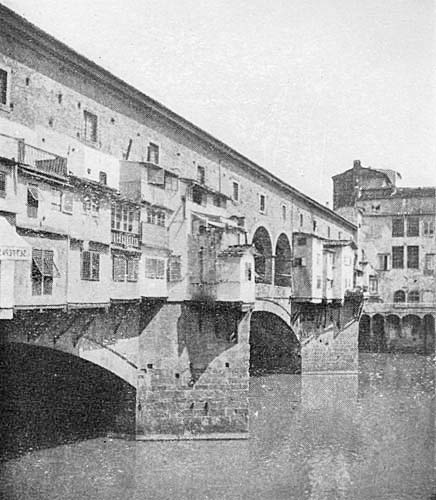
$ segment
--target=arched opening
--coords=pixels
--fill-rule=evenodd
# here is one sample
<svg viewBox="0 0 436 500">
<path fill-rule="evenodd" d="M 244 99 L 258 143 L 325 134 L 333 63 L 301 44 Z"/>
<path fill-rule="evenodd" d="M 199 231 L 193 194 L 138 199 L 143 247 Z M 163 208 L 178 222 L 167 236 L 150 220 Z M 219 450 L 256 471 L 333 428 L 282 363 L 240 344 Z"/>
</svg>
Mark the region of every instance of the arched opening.
<svg viewBox="0 0 436 500">
<path fill-rule="evenodd" d="M 276 244 L 275 257 L 275 267 L 274 284 L 280 286 L 284 286 L 291 287 L 291 249 L 288 237 L 283 232 L 279 237 Z"/>
<path fill-rule="evenodd" d="M 256 250 L 255 259 L 255 278 L 256 282 L 270 284 L 272 283 L 272 246 L 271 239 L 267 230 L 263 227 L 259 227 L 254 234 L 252 242 Z"/>
<path fill-rule="evenodd" d="M 365 314 L 361 316 L 359 324 L 359 332 L 358 339 L 359 351 L 367 352 L 371 350 L 371 340 L 370 336 L 371 326 L 371 320 L 369 316 Z"/>
<path fill-rule="evenodd" d="M 407 350 L 417 351 L 418 350 L 422 350 L 424 346 L 424 338 L 421 318 L 415 315 L 407 315 L 403 317 L 402 322 L 403 340 L 402 347 Z"/>
<path fill-rule="evenodd" d="M 402 290 L 396 290 L 394 294 L 394 303 L 404 303 L 406 298 L 405 292 Z"/>
<path fill-rule="evenodd" d="M 375 314 L 372 320 L 373 342 L 374 352 L 386 352 L 386 346 L 385 323 L 383 315 Z"/>
<path fill-rule="evenodd" d="M 250 375 L 258 375 L 266 373 L 301 373 L 301 351 L 300 344 L 292 329 L 278 316 L 269 312 L 261 311 L 256 311 L 252 313 L 250 324 Z"/>
<path fill-rule="evenodd" d="M 429 314 L 424 316 L 423 320 L 424 332 L 424 350 L 425 354 L 434 354 L 435 350 L 435 320 L 433 316 Z"/>
<path fill-rule="evenodd" d="M 0 447 L 2 458 L 8 458 L 20 455 L 28 450 L 50 447 L 65 443 L 106 435 L 110 432 L 134 434 L 136 422 L 136 389 L 110 371 L 78 357 L 50 348 L 18 343 L 2 344 L 0 351 L 0 372 L 1 398 L 3 405 L 2 417 L 0 421 Z"/>
<path fill-rule="evenodd" d="M 386 318 L 386 325 L 385 329 L 386 333 L 387 341 L 389 343 L 389 347 L 395 347 L 399 339 L 401 339 L 402 335 L 401 325 L 401 321 L 399 317 L 395 315 L 388 315 Z"/>
</svg>

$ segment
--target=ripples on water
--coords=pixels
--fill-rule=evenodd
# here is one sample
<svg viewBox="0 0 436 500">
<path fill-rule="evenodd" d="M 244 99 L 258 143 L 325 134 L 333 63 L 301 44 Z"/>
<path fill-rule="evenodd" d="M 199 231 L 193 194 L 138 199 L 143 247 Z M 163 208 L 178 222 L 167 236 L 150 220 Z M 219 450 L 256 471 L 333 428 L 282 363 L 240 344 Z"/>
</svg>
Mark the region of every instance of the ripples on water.
<svg viewBox="0 0 436 500">
<path fill-rule="evenodd" d="M 246 441 L 138 442 L 98 439 L 37 451 L 7 462 L 2 467 L 2 492 L 5 499 L 117 499 L 181 499 L 255 499 L 338 500 L 435 500 L 435 466 L 434 368 L 431 359 L 413 355 L 361 354 L 359 375 L 272 375 L 250 379 L 250 418 L 251 438 Z"/>
</svg>

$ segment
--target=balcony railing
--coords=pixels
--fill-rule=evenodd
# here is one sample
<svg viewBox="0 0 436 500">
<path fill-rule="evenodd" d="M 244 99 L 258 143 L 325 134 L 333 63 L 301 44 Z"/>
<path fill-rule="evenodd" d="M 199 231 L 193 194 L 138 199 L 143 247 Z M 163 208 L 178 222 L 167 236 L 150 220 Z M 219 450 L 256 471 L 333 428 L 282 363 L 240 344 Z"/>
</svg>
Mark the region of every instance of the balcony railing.
<svg viewBox="0 0 436 500">
<path fill-rule="evenodd" d="M 23 139 L 17 138 L 0 133 L 0 156 L 12 159 L 23 165 L 28 166 L 37 171 L 53 176 L 65 178 L 68 174 L 67 167 L 67 159 L 37 147 L 25 143 Z"/>
<path fill-rule="evenodd" d="M 111 240 L 113 244 L 124 247 L 130 247 L 139 248 L 140 246 L 139 239 L 139 235 L 137 234 L 130 233 L 119 231 L 112 229 L 112 238 Z"/>
</svg>

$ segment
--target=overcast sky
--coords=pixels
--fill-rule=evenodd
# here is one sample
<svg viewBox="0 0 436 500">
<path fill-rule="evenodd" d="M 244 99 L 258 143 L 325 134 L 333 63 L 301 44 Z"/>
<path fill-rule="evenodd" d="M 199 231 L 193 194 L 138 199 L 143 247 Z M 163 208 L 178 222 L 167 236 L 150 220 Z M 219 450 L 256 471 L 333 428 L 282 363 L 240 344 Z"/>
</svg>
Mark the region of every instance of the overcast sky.
<svg viewBox="0 0 436 500">
<path fill-rule="evenodd" d="M 434 87 L 436 2 L 431 0 L 75 0 L 2 0 L 5 4 L 60 40 L 217 137 L 301 190 L 322 202 L 331 201 L 331 176 L 351 167 L 353 159 L 360 159 L 365 166 L 396 169 L 403 175 L 402 185 L 436 185 L 436 140 Z"/>
</svg>

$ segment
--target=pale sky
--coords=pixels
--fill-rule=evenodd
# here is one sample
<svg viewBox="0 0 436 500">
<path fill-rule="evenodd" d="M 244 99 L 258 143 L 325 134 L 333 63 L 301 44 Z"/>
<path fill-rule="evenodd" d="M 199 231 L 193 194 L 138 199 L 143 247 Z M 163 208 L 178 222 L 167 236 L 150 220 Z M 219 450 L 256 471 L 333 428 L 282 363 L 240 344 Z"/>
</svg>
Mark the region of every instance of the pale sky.
<svg viewBox="0 0 436 500">
<path fill-rule="evenodd" d="M 402 185 L 436 185 L 436 130 L 434 90 L 436 1 L 431 0 L 75 0 L 2 0 L 5 4 L 41 28 L 247 156 L 302 191 L 323 203 L 331 200 L 331 176 L 351 167 L 354 159 L 360 159 L 365 166 L 395 169 L 403 175 Z"/>
</svg>

